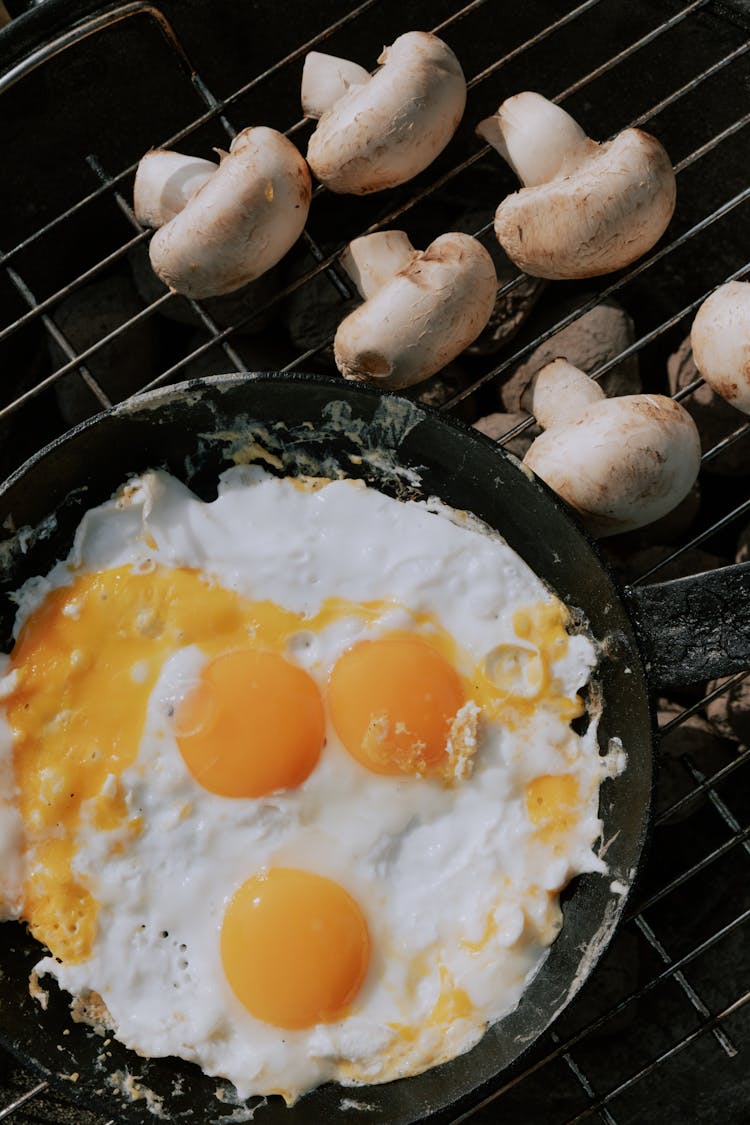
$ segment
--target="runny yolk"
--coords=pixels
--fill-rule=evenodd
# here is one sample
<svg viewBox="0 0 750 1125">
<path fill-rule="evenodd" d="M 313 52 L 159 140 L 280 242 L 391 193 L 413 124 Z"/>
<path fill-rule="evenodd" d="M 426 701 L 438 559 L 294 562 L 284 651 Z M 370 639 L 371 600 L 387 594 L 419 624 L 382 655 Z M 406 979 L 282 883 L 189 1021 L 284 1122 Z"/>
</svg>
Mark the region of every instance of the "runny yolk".
<svg viewBox="0 0 750 1125">
<path fill-rule="evenodd" d="M 221 954 L 225 974 L 237 997 L 253 1016 L 272 1025 L 289 1029 L 299 1029 L 336 1021 L 345 1014 L 364 981 L 369 962 L 370 942 L 366 921 L 357 903 L 340 885 L 324 877 L 297 869 L 274 868 L 248 879 L 233 896 L 225 912 L 221 933 Z"/>
<path fill-rule="evenodd" d="M 225 797 L 254 798 L 299 785 L 314 770 L 324 742 L 325 724 L 322 702 L 316 684 L 306 672 L 274 652 L 245 648 L 218 656 L 203 668 L 199 683 L 178 707 L 175 718 L 178 746 L 187 766 L 196 781 L 209 791 Z"/>
<path fill-rule="evenodd" d="M 331 673 L 328 698 L 333 725 L 344 746 L 355 759 L 372 771 L 381 774 L 423 774 L 445 757 L 451 722 L 466 700 L 459 676 L 445 657 L 426 641 L 417 636 L 392 636 L 384 639 L 358 642 L 338 660 Z"/>
<path fill-rule="evenodd" d="M 160 568 L 142 572 L 125 567 L 73 577 L 71 585 L 52 590 L 24 625 L 11 657 L 10 671 L 16 674 L 16 685 L 6 700 L 6 714 L 14 737 L 13 766 L 19 790 L 18 806 L 24 822 L 27 871 L 23 895 L 23 915 L 35 937 L 47 945 L 53 954 L 73 964 L 89 955 L 97 928 L 98 905 L 90 889 L 74 873 L 74 859 L 84 807 L 93 800 L 93 825 L 102 830 L 121 828 L 134 835 L 141 829 L 136 809 L 130 814 L 120 791 L 106 782 L 136 762 L 148 701 L 166 659 L 175 651 L 195 643 L 210 659 L 248 646 L 249 637 L 265 649 L 283 650 L 288 638 L 304 628 L 321 628 L 337 610 L 324 603 L 317 617 L 307 620 L 270 602 L 252 601 L 210 582 L 197 570 Z"/>
</svg>

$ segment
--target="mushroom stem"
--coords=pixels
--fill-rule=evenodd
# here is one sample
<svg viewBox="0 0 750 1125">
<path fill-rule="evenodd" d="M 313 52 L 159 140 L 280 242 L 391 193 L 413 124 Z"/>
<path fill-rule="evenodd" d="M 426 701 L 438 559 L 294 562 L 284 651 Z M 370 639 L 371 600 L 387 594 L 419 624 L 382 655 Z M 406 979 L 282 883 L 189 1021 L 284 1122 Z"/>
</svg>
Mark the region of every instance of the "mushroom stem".
<svg viewBox="0 0 750 1125">
<path fill-rule="evenodd" d="M 700 440 L 694 421 L 680 404 L 665 396 L 640 394 L 607 399 L 597 386 L 598 395 L 577 416 L 558 400 L 552 409 L 553 425 L 534 440 L 523 462 L 577 511 L 593 535 L 601 537 L 632 530 L 657 520 L 676 507 L 692 488 L 700 467 Z M 541 391 L 551 393 L 557 378 L 557 394 L 564 397 L 566 386 L 571 386 L 573 398 L 584 392 L 584 382 L 596 387 L 582 371 L 576 380 L 565 361 L 556 361 L 542 371 Z M 563 424 L 561 417 L 572 414 Z"/>
<path fill-rule="evenodd" d="M 335 336 L 334 353 L 336 365 L 345 378 L 376 383 L 389 389 L 403 389 L 425 380 L 443 368 L 462 351 L 485 328 L 494 304 L 497 282 L 491 257 L 481 244 L 469 235 L 454 232 L 441 235 L 423 252 L 412 250 L 407 263 L 380 284 L 375 279 L 373 295 L 342 321 Z M 392 232 L 397 235 L 396 248 L 400 245 L 402 254 L 409 242 L 403 232 Z"/>
<path fill-rule="evenodd" d="M 332 99 L 337 89 L 340 94 L 324 112 L 308 144 L 307 159 L 312 172 L 330 191 L 338 193 L 366 194 L 402 184 L 427 167 L 450 141 L 463 114 L 466 100 L 466 84 L 461 67 L 451 49 L 437 37 L 427 32 L 409 32 L 398 37 L 380 56 L 380 68 L 371 76 L 358 69 L 341 71 L 342 60 L 322 64 L 314 61 L 303 95 L 303 109 L 312 116 Z"/>
<path fill-rule="evenodd" d="M 318 119 L 334 105 L 351 87 L 365 85 L 370 79 L 370 74 L 366 69 L 351 61 L 319 52 L 311 52 L 306 57 L 303 69 L 301 92 L 301 101 L 304 114 L 308 117 Z"/>
<path fill-rule="evenodd" d="M 134 187 L 134 210 L 138 222 L 144 226 L 159 228 L 174 218 L 217 170 L 218 165 L 211 161 L 186 155 L 173 151 L 156 149 L 149 152 L 141 159 L 137 170 Z"/>
<path fill-rule="evenodd" d="M 525 186 L 537 186 L 573 170 L 580 161 L 590 156 L 597 146 L 567 112 L 535 92 L 526 91 L 509 98 L 501 105 L 496 114 L 480 122 L 476 129 L 477 134 L 498 151 L 514 171 Z"/>
<path fill-rule="evenodd" d="M 567 113 L 538 94 L 527 91 L 509 98 L 498 110 L 495 118 L 481 123 L 478 133 L 493 144 L 517 173 L 525 186 L 502 201 L 495 214 L 495 235 L 506 253 L 518 268 L 531 275 L 551 279 L 568 279 L 599 276 L 627 265 L 651 248 L 664 232 L 674 211 L 676 192 L 675 175 L 669 157 L 657 139 L 636 128 L 626 128 L 612 140 L 601 144 L 591 140 Z"/>
<path fill-rule="evenodd" d="M 521 398 L 521 407 L 535 416 L 538 422 L 544 430 L 574 424 L 589 406 L 606 397 L 602 388 L 585 373 L 562 358 L 558 358 L 540 369 L 533 377 Z"/>
<path fill-rule="evenodd" d="M 342 255 L 341 263 L 363 298 L 367 300 L 371 297 L 411 261 L 416 253 L 405 232 L 395 230 L 375 233 L 361 237 L 352 241 Z"/>
<path fill-rule="evenodd" d="M 280 260 L 302 233 L 309 209 L 311 186 L 308 168 L 300 153 L 286 137 L 267 127 L 246 128 L 235 137 L 217 169 L 174 218 L 160 228 L 150 242 L 149 253 L 152 265 L 159 278 L 175 292 L 198 299 L 231 293 L 263 274 Z"/>
</svg>

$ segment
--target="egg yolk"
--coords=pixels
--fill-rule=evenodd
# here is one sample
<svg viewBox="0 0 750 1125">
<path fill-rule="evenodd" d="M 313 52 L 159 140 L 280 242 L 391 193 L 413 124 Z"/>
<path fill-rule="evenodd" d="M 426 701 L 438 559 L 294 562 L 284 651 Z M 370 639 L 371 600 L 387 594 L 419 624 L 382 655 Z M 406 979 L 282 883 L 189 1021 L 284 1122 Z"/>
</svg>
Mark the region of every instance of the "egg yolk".
<svg viewBox="0 0 750 1125">
<path fill-rule="evenodd" d="M 526 803 L 528 815 L 532 823 L 547 830 L 544 834 L 548 837 L 556 831 L 564 831 L 575 825 L 577 808 L 580 801 L 578 784 L 576 778 L 568 773 L 559 775 L 541 775 L 528 784 L 526 791 Z"/>
<path fill-rule="evenodd" d="M 178 746 L 188 768 L 197 782 L 213 793 L 227 797 L 252 798 L 300 785 L 314 769 L 323 746 L 325 731 L 324 711 L 317 686 L 306 672 L 275 653 L 249 648 L 222 654 L 203 667 L 199 683 L 178 706 L 175 719 Z"/>
<path fill-rule="evenodd" d="M 466 700 L 459 676 L 444 656 L 422 638 L 413 636 L 395 636 L 356 644 L 338 660 L 331 673 L 328 695 L 332 723 L 344 746 L 355 759 L 372 771 L 381 774 L 421 774 L 438 765 L 445 756 L 451 723 Z"/>
<path fill-rule="evenodd" d="M 236 996 L 253 1016 L 271 1025 L 289 1029 L 299 1029 L 334 1021 L 344 1016 L 366 977 L 371 945 L 366 921 L 357 903 L 340 885 L 324 877 L 297 869 L 274 868 L 248 879 L 233 896 L 225 912 L 221 933 L 221 954 L 225 974 Z"/>
</svg>

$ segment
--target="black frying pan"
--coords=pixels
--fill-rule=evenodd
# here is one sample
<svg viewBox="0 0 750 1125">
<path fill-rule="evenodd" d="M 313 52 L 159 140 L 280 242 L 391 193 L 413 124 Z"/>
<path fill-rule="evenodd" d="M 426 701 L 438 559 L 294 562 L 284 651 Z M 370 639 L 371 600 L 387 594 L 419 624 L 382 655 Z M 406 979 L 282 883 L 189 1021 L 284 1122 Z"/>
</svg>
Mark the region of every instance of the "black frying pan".
<svg viewBox="0 0 750 1125">
<path fill-rule="evenodd" d="M 446 1120 L 471 1103 L 535 1041 L 576 992 L 605 949 L 628 898 L 609 889 L 613 880 L 630 889 L 644 844 L 651 800 L 653 727 L 648 689 L 733 672 L 750 662 L 750 567 L 735 567 L 637 592 L 618 589 L 596 549 L 555 496 L 488 439 L 437 412 L 363 387 L 320 377 L 231 375 L 146 395 L 85 423 L 36 455 L 0 489 L 3 532 L 0 541 L 1 629 L 7 649 L 15 610 L 8 595 L 30 575 L 43 573 L 68 552 L 74 530 L 85 510 L 107 499 L 131 473 L 164 466 L 206 499 L 215 494 L 216 478 L 235 450 L 254 438 L 281 458 L 287 473 L 317 471 L 361 477 L 388 492 L 402 496 L 436 496 L 455 508 L 470 510 L 497 530 L 566 603 L 582 611 L 604 652 L 599 678 L 605 706 L 600 727 L 602 746 L 620 736 L 629 757 L 626 772 L 602 785 L 600 803 L 610 876 L 583 876 L 564 894 L 564 930 L 515 1011 L 490 1029 L 473 1050 L 420 1076 L 354 1091 L 330 1085 L 310 1093 L 289 1111 L 279 1098 L 260 1105 L 254 1119 L 262 1125 L 315 1125 L 335 1119 L 403 1125 L 425 1119 Z M 208 1125 L 232 1119 L 236 1108 L 215 1096 L 226 1084 L 205 1078 L 194 1066 L 172 1060 L 143 1060 L 111 1041 L 104 1052 L 101 1038 L 70 1020 L 67 998 L 53 990 L 46 1013 L 28 995 L 28 974 L 40 953 L 21 925 L 0 925 L 0 1041 L 50 1078 L 78 1074 L 69 1094 L 124 1122 L 154 1122 L 148 1103 L 118 1098 L 109 1079 L 114 1072 L 133 1074 L 162 1101 L 163 1120 Z M 422 484 L 415 488 L 404 475 L 380 468 L 368 452 L 392 449 L 400 466 L 418 471 Z M 341 1108 L 342 1097 L 353 1098 L 363 1108 Z M 31 537 L 19 530 L 42 527 Z"/>
</svg>

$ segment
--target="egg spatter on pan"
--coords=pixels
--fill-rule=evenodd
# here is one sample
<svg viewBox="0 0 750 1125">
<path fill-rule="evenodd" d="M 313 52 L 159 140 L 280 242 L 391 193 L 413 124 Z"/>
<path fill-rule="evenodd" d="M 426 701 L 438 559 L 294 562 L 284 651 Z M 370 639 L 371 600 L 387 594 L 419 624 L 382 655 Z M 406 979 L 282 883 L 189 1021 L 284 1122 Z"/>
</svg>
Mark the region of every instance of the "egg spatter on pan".
<svg viewBox="0 0 750 1125">
<path fill-rule="evenodd" d="M 35 972 L 52 976 L 126 1045 L 145 1056 L 177 1055 L 233 1082 L 240 1096 L 277 1093 L 289 1102 L 328 1079 L 355 1086 L 414 1074 L 471 1048 L 489 1024 L 514 1007 L 562 925 L 558 893 L 576 873 L 607 870 L 597 853 L 599 783 L 615 766 L 597 747 L 595 714 L 586 712 L 580 694 L 596 663 L 595 647 L 583 633 L 570 630 L 570 614 L 505 542 L 473 518 L 437 503 L 399 502 L 356 482 L 283 479 L 244 465 L 222 474 L 217 500 L 206 504 L 165 472 L 147 472 L 83 518 L 69 558 L 18 591 L 17 639 L 2 680 L 0 836 L 9 859 L 0 878 L 0 916 L 22 918 L 48 950 Z"/>
</svg>

